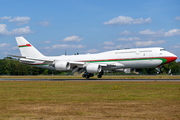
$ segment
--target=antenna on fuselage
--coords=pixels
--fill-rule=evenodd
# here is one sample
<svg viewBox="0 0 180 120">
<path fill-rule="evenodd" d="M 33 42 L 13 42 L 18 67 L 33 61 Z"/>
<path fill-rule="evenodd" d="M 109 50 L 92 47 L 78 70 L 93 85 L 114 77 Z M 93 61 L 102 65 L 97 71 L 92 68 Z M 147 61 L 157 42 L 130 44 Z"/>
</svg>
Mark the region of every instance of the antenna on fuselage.
<svg viewBox="0 0 180 120">
<path fill-rule="evenodd" d="M 66 49 L 65 51 L 65 57 L 66 55 Z"/>
</svg>

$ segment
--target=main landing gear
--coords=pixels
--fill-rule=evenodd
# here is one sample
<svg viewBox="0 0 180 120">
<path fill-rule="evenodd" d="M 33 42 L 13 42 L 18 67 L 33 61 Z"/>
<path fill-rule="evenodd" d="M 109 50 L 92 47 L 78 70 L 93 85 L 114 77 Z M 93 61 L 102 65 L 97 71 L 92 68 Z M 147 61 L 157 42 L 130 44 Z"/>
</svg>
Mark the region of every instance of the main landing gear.
<svg viewBox="0 0 180 120">
<path fill-rule="evenodd" d="M 85 70 L 83 75 L 81 76 L 87 79 L 91 78 L 89 77 L 94 77 L 94 74 L 93 73 L 89 73 Z M 100 72 L 99 73 L 97 76 L 99 78 L 101 78 L 104 73 L 103 70 Z"/>
<path fill-rule="evenodd" d="M 100 73 L 99 71 L 99 75 L 96 77 L 101 78 L 104 73 L 102 69 Z"/>
<path fill-rule="evenodd" d="M 89 79 L 89 77 L 93 77 L 95 75 L 93 73 L 83 72 L 85 73 L 81 76 L 84 77 L 87 79 Z"/>
</svg>

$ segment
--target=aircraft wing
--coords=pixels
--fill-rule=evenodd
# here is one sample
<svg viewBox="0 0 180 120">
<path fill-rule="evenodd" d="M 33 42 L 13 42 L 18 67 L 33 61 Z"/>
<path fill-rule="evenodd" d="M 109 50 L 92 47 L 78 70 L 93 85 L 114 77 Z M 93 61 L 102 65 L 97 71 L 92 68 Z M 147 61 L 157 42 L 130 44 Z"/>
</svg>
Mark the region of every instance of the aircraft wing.
<svg viewBox="0 0 180 120">
<path fill-rule="evenodd" d="M 51 65 L 57 61 L 59 60 L 52 60 L 44 58 L 34 58 L 22 56 L 12 55 L 7 55 L 13 57 L 21 58 L 25 59 L 30 60 L 43 61 L 44 64 L 47 64 Z M 69 63 L 75 66 L 81 66 L 81 67 L 86 63 L 82 62 L 76 62 L 73 61 L 69 62 Z M 21 61 L 20 59 L 19 61 Z"/>
<path fill-rule="evenodd" d="M 12 55 L 7 55 L 13 57 L 22 58 L 30 60 L 34 60 L 48 62 L 54 62 L 54 60 L 45 59 L 39 58 L 34 58 L 22 56 Z"/>
<path fill-rule="evenodd" d="M 115 62 L 101 63 L 92 63 L 84 62 L 72 61 L 68 61 L 66 62 L 70 63 L 74 68 L 75 66 L 79 68 L 84 68 L 89 65 L 92 64 L 97 64 L 105 68 L 108 67 L 108 68 L 111 67 L 119 67 L 123 68 L 125 66 L 123 64 Z M 41 61 L 45 64 L 49 64 L 50 66 L 57 62 L 58 61 L 60 60 L 53 60 L 45 58 L 35 58 L 22 56 L 12 55 L 8 55 L 8 56 L 20 58 L 24 59 L 25 62 L 25 60 L 30 60 Z M 23 60 L 19 60 L 19 61 L 23 61 Z"/>
</svg>

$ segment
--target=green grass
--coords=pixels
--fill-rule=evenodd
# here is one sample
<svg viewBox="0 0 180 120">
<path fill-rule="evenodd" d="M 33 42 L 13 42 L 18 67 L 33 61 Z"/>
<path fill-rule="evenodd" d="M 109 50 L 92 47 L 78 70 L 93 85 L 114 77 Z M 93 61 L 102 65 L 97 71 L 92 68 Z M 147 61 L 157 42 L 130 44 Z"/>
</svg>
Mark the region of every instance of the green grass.
<svg viewBox="0 0 180 120">
<path fill-rule="evenodd" d="M 0 82 L 0 93 L 1 97 L 0 100 L 17 100 L 24 101 L 22 100 L 32 101 L 36 101 L 57 100 L 63 102 L 75 102 L 79 101 L 84 102 L 90 101 L 95 102 L 95 101 L 112 99 L 117 100 L 124 100 L 122 99 L 131 100 L 149 100 L 149 98 L 156 100 L 166 99 L 179 100 L 180 100 L 179 94 L 180 92 L 179 90 L 180 86 L 179 82 L 172 82 L 174 83 L 168 82 L 114 82 L 36 82 L 18 82 L 12 81 L 14 82 Z"/>
<path fill-rule="evenodd" d="M 144 118 L 145 119 L 164 119 L 164 115 L 168 119 L 176 119 L 180 118 L 180 82 L 120 82 L 98 81 L 99 82 L 91 81 L 27 81 L 0 81 L 0 119 L 63 119 L 126 119 L 130 119 L 135 117 L 138 119 Z M 153 116 L 146 114 L 150 111 Z M 132 113 L 127 115 L 127 112 Z"/>
</svg>

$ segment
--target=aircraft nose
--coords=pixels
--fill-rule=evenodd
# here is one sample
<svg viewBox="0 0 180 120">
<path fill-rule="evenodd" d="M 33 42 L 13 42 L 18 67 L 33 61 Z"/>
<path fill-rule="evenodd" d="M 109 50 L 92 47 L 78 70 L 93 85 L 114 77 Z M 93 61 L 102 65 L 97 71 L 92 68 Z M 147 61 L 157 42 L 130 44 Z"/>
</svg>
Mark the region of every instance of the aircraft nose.
<svg viewBox="0 0 180 120">
<path fill-rule="evenodd" d="M 177 56 L 175 55 L 173 56 L 174 60 L 173 60 L 174 62 L 177 58 Z"/>
<path fill-rule="evenodd" d="M 174 61 L 178 58 L 177 57 L 175 54 L 172 54 L 173 61 Z"/>
<path fill-rule="evenodd" d="M 168 58 L 165 64 L 175 61 L 177 58 L 177 56 L 173 54 L 172 56 Z"/>
<path fill-rule="evenodd" d="M 172 56 L 172 61 L 175 61 L 177 58 L 177 56 Z"/>
</svg>

